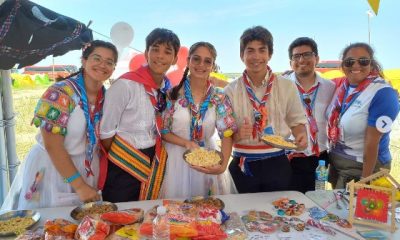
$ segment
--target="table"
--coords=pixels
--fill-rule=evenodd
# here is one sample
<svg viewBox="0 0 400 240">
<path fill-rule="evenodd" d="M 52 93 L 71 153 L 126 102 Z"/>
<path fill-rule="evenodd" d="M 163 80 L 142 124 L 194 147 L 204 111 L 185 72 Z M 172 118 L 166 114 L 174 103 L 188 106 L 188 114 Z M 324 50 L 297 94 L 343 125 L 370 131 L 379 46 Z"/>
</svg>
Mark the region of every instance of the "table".
<svg viewBox="0 0 400 240">
<path fill-rule="evenodd" d="M 334 200 L 334 196 L 333 192 L 337 192 L 340 190 L 327 190 L 325 191 L 310 191 L 305 194 L 307 197 L 313 201 L 319 206 L 325 209 L 325 210 L 338 216 L 346 219 L 348 218 L 348 208 L 347 210 L 348 205 L 344 204 L 343 202 L 339 200 L 339 203 L 342 208 L 340 210 L 336 208 L 336 203 Z M 359 225 L 356 224 L 353 228 L 353 230 L 360 230 L 375 229 L 383 234 L 389 239 L 400 239 L 400 224 L 396 222 L 397 230 L 393 233 L 380 229 Z M 346 197 L 349 198 L 349 196 Z"/>
<path fill-rule="evenodd" d="M 275 216 L 276 214 L 272 205 L 273 201 L 279 198 L 284 197 L 295 200 L 299 203 L 304 203 L 307 209 L 308 208 L 318 205 L 317 204 L 300 192 L 290 191 L 285 191 L 281 192 L 266 192 L 262 193 L 240 194 L 220 195 L 216 196 L 225 202 L 225 211 L 229 213 L 234 211 L 242 214 L 249 210 L 260 210 L 270 212 Z M 292 237 L 291 239 L 309 239 L 308 234 L 316 234 L 318 233 L 324 237 L 321 239 L 352 239 L 338 232 L 335 237 L 323 234 L 319 230 L 313 229 L 302 232 L 297 232 L 292 229 L 290 233 L 275 233 L 271 235 L 264 235 L 264 239 L 278 239 L 283 236 Z M 39 222 L 35 227 L 43 225 L 47 219 L 62 218 L 75 222 L 70 216 L 70 213 L 74 207 L 60 207 L 58 208 L 46 208 L 38 209 L 41 215 L 41 218 Z M 161 204 L 163 200 L 152 200 L 148 201 L 129 202 L 121 203 L 117 203 L 117 205 L 120 210 L 130 208 L 141 208 L 146 211 L 155 205 Z M 300 218 L 304 220 L 308 219 L 308 213 L 303 213 Z M 395 239 L 400 239 L 400 235 L 396 232 L 398 234 L 388 235 Z M 2 239 L 14 239 L 14 237 L 4 238 Z"/>
</svg>

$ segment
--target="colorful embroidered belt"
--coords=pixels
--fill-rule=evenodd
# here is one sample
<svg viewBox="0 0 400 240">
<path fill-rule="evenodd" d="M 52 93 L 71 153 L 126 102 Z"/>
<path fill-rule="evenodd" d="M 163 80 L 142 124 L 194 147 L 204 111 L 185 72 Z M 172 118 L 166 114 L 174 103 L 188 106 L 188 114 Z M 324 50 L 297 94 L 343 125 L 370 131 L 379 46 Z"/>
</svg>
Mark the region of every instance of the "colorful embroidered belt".
<svg viewBox="0 0 400 240">
<path fill-rule="evenodd" d="M 165 148 L 162 146 L 160 161 L 156 161 L 156 158 L 151 164 L 150 158 L 139 150 L 133 147 L 123 139 L 117 135 L 116 135 L 108 153 L 108 159 L 122 169 L 136 178 L 141 182 L 141 187 L 139 199 L 144 200 L 156 199 L 158 198 L 165 172 L 167 154 Z"/>
<path fill-rule="evenodd" d="M 238 157 L 240 158 L 239 165 L 240 168 L 243 173 L 247 176 L 253 176 L 248 165 L 249 162 L 264 160 L 269 158 L 278 156 L 286 154 L 285 153 L 285 151 L 266 145 L 260 145 L 256 146 L 250 145 L 234 144 L 233 149 L 233 155 L 234 157 Z"/>
</svg>

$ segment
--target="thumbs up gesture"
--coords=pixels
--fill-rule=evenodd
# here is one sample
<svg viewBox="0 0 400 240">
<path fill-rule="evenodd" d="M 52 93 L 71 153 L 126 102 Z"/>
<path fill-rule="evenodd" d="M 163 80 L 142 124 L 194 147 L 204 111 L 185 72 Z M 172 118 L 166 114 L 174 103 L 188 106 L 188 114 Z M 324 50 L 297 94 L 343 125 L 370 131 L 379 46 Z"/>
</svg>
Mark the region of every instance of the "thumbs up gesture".
<svg viewBox="0 0 400 240">
<path fill-rule="evenodd" d="M 245 116 L 242 124 L 239 128 L 238 134 L 239 136 L 239 140 L 246 139 L 250 139 L 252 136 L 253 127 L 251 123 L 250 122 L 250 118 Z"/>
</svg>

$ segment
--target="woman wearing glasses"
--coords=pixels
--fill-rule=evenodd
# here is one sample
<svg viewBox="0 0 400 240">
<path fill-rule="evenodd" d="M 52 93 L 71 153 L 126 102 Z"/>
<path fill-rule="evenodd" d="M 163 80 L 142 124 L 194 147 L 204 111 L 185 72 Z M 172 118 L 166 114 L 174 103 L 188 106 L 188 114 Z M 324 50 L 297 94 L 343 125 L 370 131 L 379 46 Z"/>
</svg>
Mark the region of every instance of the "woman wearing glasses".
<svg viewBox="0 0 400 240">
<path fill-rule="evenodd" d="M 213 45 L 207 42 L 197 42 L 191 46 L 184 75 L 179 85 L 172 89 L 170 96 L 170 101 L 167 105 L 167 109 L 164 115 L 164 122 L 163 139 L 167 142 L 166 147 L 168 154 L 167 166 L 165 180 L 163 184 L 162 198 L 186 198 L 194 196 L 204 196 L 214 194 L 223 194 L 230 193 L 231 182 L 229 173 L 225 171 L 227 166 L 231 151 L 232 141 L 232 135 L 236 128 L 232 110 L 227 98 L 212 85 L 209 79 L 209 75 L 214 67 L 217 54 Z M 183 155 L 186 150 L 201 147 L 216 149 L 215 138 L 213 138 L 216 128 L 222 141 L 222 152 L 223 156 L 222 163 L 209 167 L 203 167 L 191 166 L 183 160 Z"/>
<path fill-rule="evenodd" d="M 99 40 L 95 40 L 85 46 L 81 58 L 82 66 L 78 72 L 56 83 L 47 89 L 37 104 L 32 122 L 35 126 L 40 128 L 40 133 L 36 136 L 37 142 L 29 152 L 15 179 L 3 209 L 31 209 L 61 206 L 71 206 L 86 202 L 99 200 L 100 197 L 97 192 L 97 185 L 99 174 L 98 126 L 102 116 L 102 111 L 105 89 L 103 84 L 113 73 L 118 56 L 117 49 L 113 44 Z"/>
<path fill-rule="evenodd" d="M 329 181 L 331 182 L 334 188 L 345 188 L 347 183 L 354 179 L 356 181 L 378 171 L 381 167 L 386 168 L 390 168 L 391 158 L 389 147 L 389 135 L 391 124 L 395 119 L 399 111 L 398 96 L 394 89 L 384 80 L 381 67 L 374 57 L 374 51 L 367 43 L 354 43 L 345 48 L 342 55 L 342 69 L 346 76 L 340 81 L 334 96 L 332 102 L 327 111 L 328 119 L 328 137 L 331 145 Z"/>
</svg>

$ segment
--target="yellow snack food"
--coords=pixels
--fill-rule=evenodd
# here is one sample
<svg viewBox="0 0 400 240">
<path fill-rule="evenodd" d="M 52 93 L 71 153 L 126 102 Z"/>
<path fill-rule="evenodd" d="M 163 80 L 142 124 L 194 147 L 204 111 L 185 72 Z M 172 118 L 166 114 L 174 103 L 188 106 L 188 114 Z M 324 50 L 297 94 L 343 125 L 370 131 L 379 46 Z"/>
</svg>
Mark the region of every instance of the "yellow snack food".
<svg viewBox="0 0 400 240">
<path fill-rule="evenodd" d="M 185 154 L 185 160 L 190 164 L 195 166 L 206 167 L 212 166 L 220 163 L 221 159 L 221 158 L 217 151 L 211 150 L 207 150 L 203 148 L 196 148 Z"/>
<path fill-rule="evenodd" d="M 276 135 L 264 135 L 263 137 L 262 135 L 262 140 L 264 140 L 268 144 L 272 144 L 276 145 L 276 147 L 280 146 L 284 148 L 297 148 L 297 147 L 294 143 L 286 141 L 282 136 Z"/>
<path fill-rule="evenodd" d="M 2 219 L 0 222 L 0 233 L 6 233 L 13 232 L 17 234 L 21 233 L 25 231 L 27 227 L 31 226 L 34 222 L 34 220 L 30 217 L 16 217 L 6 220 L 3 221 Z"/>
</svg>

